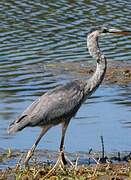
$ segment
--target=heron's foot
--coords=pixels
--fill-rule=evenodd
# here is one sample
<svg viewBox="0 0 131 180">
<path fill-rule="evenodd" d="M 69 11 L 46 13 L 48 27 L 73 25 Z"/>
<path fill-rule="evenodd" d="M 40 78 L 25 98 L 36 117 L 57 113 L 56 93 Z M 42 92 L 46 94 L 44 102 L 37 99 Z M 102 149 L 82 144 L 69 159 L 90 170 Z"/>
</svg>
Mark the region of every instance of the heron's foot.
<svg viewBox="0 0 131 180">
<path fill-rule="evenodd" d="M 54 170 L 60 167 L 60 168 L 64 167 L 67 163 L 67 162 L 64 155 L 64 151 L 60 151 L 60 153 L 57 160 L 55 164 L 47 174 L 44 178 L 45 179 L 49 177 Z"/>
<path fill-rule="evenodd" d="M 45 179 L 49 177 L 53 171 L 57 169 L 58 168 L 60 168 L 64 170 L 63 167 L 64 169 L 65 165 L 67 165 L 67 161 L 68 159 L 68 162 L 72 165 L 70 166 L 74 166 L 72 162 L 67 158 L 67 160 L 66 160 L 63 149 L 62 151 L 60 151 L 58 158 L 55 164 L 51 169 L 46 175 L 44 178 Z"/>
<path fill-rule="evenodd" d="M 25 167 L 28 167 L 28 163 L 30 159 L 34 153 L 34 150 L 32 149 L 30 150 L 29 150 L 25 158 L 23 164 L 24 162 Z"/>
</svg>

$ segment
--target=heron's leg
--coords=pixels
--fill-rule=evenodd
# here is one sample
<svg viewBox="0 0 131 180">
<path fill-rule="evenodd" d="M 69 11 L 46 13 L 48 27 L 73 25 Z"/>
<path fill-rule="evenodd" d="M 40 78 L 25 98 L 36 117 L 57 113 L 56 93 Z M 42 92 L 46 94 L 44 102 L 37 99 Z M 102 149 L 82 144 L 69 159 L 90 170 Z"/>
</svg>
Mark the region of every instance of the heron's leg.
<svg viewBox="0 0 131 180">
<path fill-rule="evenodd" d="M 44 127 L 43 126 L 41 133 L 40 134 L 31 148 L 28 152 L 24 161 L 25 166 L 29 165 L 28 164 L 28 162 L 32 156 L 39 142 L 43 136 L 48 130 L 48 129 L 52 127 L 49 125 Z"/>
<path fill-rule="evenodd" d="M 67 162 L 64 155 L 64 143 L 65 135 L 68 125 L 70 121 L 71 120 L 65 120 L 67 121 L 63 121 L 62 126 L 62 134 L 60 146 L 60 155 L 56 163 L 51 169 L 44 177 L 44 179 L 47 179 L 50 174 L 58 167 L 58 165 L 62 163 L 62 165 L 66 165 L 67 163 Z"/>
<path fill-rule="evenodd" d="M 64 155 L 64 141 L 67 128 L 70 121 L 71 120 L 66 120 L 68 121 L 64 121 L 62 124 L 62 134 L 60 146 L 60 153 L 63 164 L 66 165 L 67 163 L 67 162 Z"/>
</svg>

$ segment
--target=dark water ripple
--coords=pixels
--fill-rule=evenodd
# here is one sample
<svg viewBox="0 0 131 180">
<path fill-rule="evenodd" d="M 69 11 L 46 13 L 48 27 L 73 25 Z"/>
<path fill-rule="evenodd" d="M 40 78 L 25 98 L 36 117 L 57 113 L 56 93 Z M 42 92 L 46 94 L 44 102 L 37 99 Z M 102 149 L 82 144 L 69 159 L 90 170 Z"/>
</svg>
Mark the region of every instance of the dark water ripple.
<svg viewBox="0 0 131 180">
<path fill-rule="evenodd" d="M 0 134 L 1 146 L 19 148 L 28 148 L 29 143 L 24 142 L 19 146 L 19 139 L 23 135 L 13 136 L 8 136 L 5 131 L 9 123 L 28 105 L 40 95 L 50 89 L 64 83 L 69 78 L 66 74 L 62 73 L 58 75 L 50 71 L 46 68 L 45 64 L 57 62 L 74 62 L 91 61 L 92 59 L 87 51 L 86 44 L 86 35 L 90 27 L 98 25 L 107 25 L 110 27 L 114 27 L 127 30 L 131 30 L 131 14 L 131 2 L 119 0 L 115 1 L 109 1 L 101 0 L 95 1 L 81 0 L 77 1 L 73 0 L 65 1 L 66 0 L 55 1 L 35 1 L 31 0 L 27 1 L 23 0 L 19 1 L 15 0 L 7 1 L 1 0 L 0 3 L 0 102 Z M 85 143 L 86 139 L 92 139 L 88 143 L 97 150 L 98 146 L 94 146 L 99 140 L 100 135 L 103 134 L 106 140 L 107 144 L 110 144 L 109 150 L 113 150 L 114 147 L 118 146 L 118 149 L 130 149 L 131 144 L 128 137 L 130 137 L 130 133 L 127 129 L 123 128 L 123 122 L 129 122 L 130 115 L 130 85 L 123 87 L 108 87 L 102 86 L 90 100 L 86 103 L 84 105 L 69 129 L 69 139 L 67 138 L 68 151 L 85 150 Z M 124 60 L 129 61 L 131 58 L 131 37 L 127 36 L 123 37 L 110 36 L 101 38 L 100 45 L 105 54 L 109 60 Z M 54 149 L 56 146 L 54 142 L 58 139 L 53 135 L 57 132 L 54 130 L 48 138 L 51 140 L 52 144 L 45 144 L 46 148 Z M 73 130 L 75 129 L 80 132 L 79 145 L 74 142 L 73 137 L 78 135 Z M 114 141 L 111 141 L 111 131 L 115 128 L 119 129 L 119 133 L 113 136 Z M 28 131 L 25 136 L 30 138 L 30 134 Z M 103 107 L 105 108 L 104 112 L 106 112 L 107 116 L 103 115 Z M 112 115 L 107 111 L 111 108 Z M 38 130 L 34 131 L 34 137 L 38 131 Z M 107 119 L 107 124 L 103 119 Z M 86 106 L 88 106 L 88 111 L 86 110 Z M 97 127 L 99 123 L 101 127 Z M 52 135 L 55 139 L 51 139 Z M 70 144 L 74 144 L 71 148 Z M 88 137 L 86 134 L 88 130 Z M 74 132 L 72 136 L 70 135 Z"/>
</svg>

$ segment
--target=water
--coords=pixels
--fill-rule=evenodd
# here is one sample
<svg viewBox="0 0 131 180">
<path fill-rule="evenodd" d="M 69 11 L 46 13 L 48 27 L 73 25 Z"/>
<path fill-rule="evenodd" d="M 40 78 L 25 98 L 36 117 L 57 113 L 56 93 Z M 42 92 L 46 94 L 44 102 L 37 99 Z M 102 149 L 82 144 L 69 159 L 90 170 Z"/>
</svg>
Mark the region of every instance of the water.
<svg viewBox="0 0 131 180">
<path fill-rule="evenodd" d="M 98 1 L 80 0 L 79 2 L 74 0 L 67 1 L 63 0 L 57 2 L 47 1 L 12 1 L 0 1 L 0 89 L 0 148 L 25 149 L 30 148 L 39 132 L 39 128 L 27 128 L 21 132 L 15 135 L 9 135 L 5 132 L 8 126 L 31 102 L 45 92 L 69 80 L 69 75 L 65 74 L 56 74 L 45 68 L 45 64 L 68 62 L 74 62 L 93 61 L 86 50 L 86 34 L 90 27 L 98 25 L 107 25 L 111 27 L 121 28 L 126 30 L 130 30 L 131 26 L 130 20 L 131 2 L 126 2 L 121 0 L 117 1 Z M 131 84 L 121 86 L 115 85 L 105 85 L 103 84 L 88 101 L 86 101 L 77 114 L 77 115 L 71 122 L 67 131 L 65 144 L 66 150 L 70 152 L 83 151 L 88 151 L 90 147 L 94 150 L 101 150 L 100 135 L 104 137 L 106 151 L 123 151 L 131 149 L 131 98 Z M 125 60 L 129 62 L 131 55 L 130 51 L 131 39 L 129 36 L 123 37 L 110 36 L 108 37 L 103 37 L 100 42 L 102 49 L 109 60 Z M 56 150 L 59 148 L 60 136 L 60 126 L 51 129 L 45 136 L 38 146 L 39 149 L 45 149 Z"/>
</svg>

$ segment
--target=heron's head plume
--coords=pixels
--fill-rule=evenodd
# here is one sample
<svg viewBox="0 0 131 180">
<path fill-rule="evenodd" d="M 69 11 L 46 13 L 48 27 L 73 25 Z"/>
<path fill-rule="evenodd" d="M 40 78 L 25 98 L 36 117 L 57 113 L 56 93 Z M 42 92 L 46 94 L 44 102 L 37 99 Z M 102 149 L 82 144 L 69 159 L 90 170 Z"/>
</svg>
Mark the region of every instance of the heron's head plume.
<svg viewBox="0 0 131 180">
<path fill-rule="evenodd" d="M 108 28 L 104 27 L 101 27 L 97 26 L 99 27 L 94 27 L 90 29 L 88 33 L 88 38 L 89 36 L 93 37 L 97 37 L 107 34 L 109 32 Z"/>
</svg>

